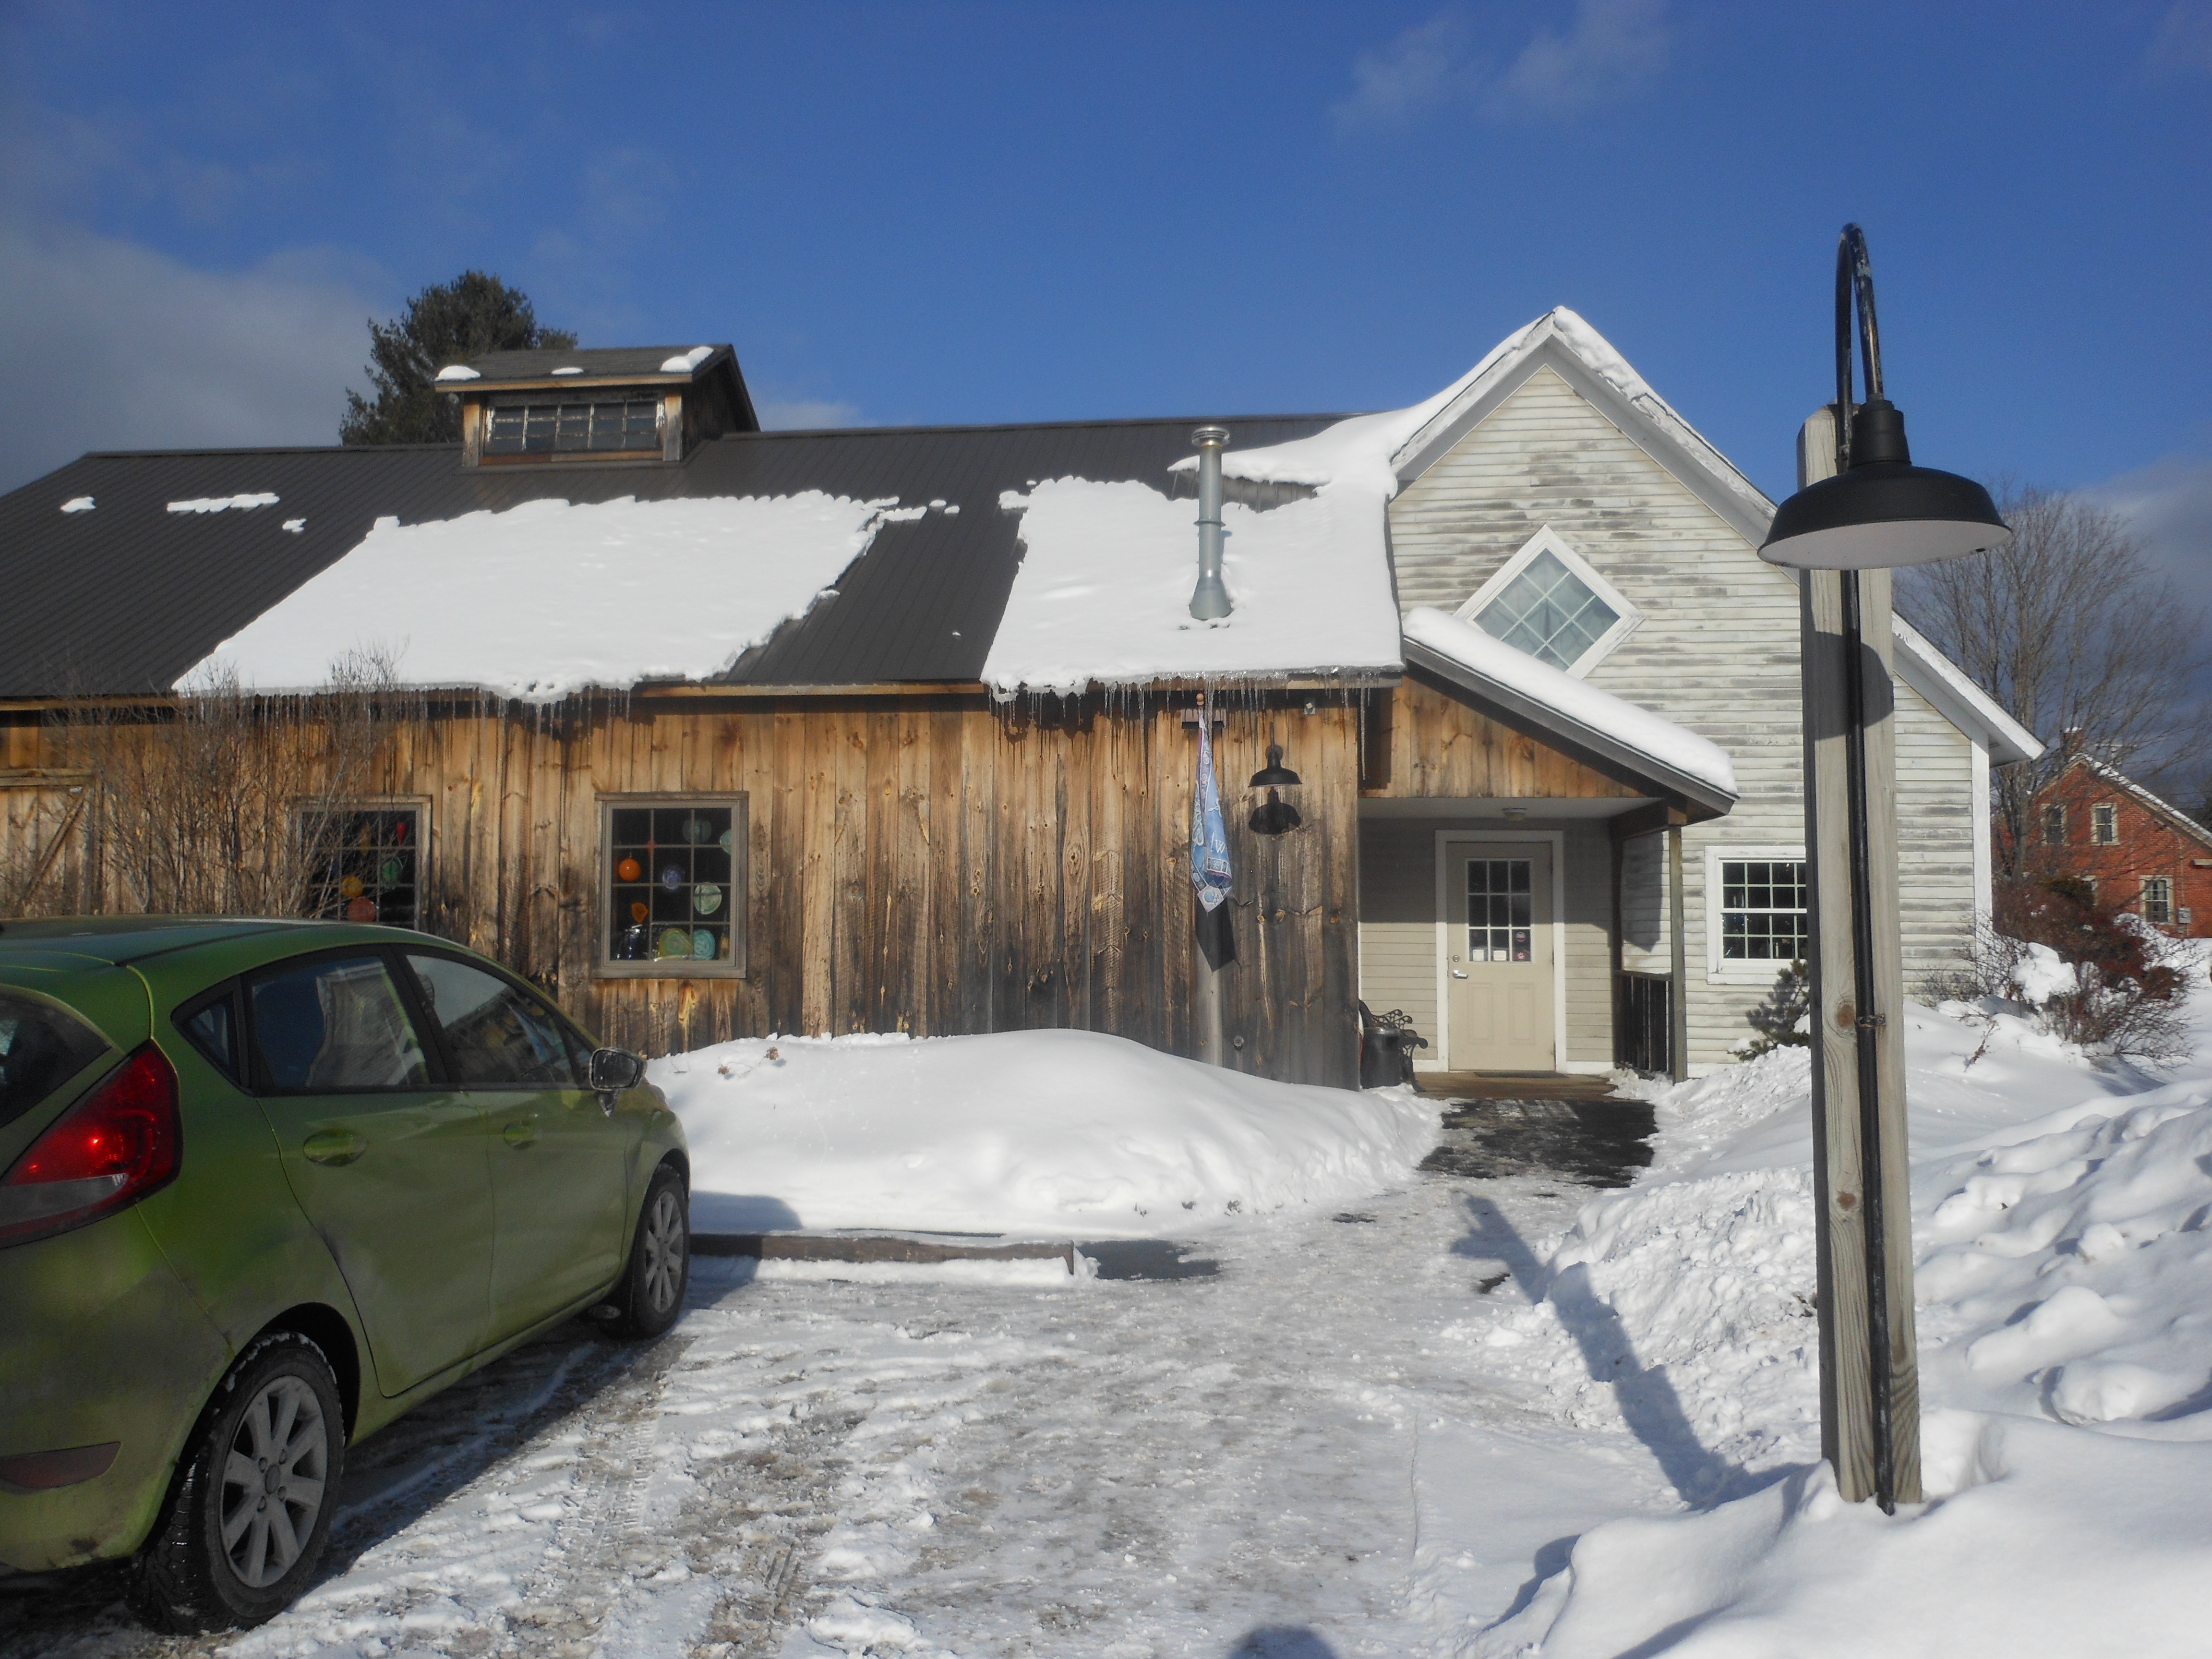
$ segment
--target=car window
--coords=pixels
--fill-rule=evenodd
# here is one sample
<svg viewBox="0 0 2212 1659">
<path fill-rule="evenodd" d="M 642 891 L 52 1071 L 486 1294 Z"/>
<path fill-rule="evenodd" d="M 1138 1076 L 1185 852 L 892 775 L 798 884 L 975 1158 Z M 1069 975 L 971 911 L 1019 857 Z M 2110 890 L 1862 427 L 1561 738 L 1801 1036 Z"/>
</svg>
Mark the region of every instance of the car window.
<svg viewBox="0 0 2212 1659">
<path fill-rule="evenodd" d="M 450 957 L 410 952 L 406 956 L 432 1017 L 443 1036 L 454 1083 L 465 1086 L 583 1086 L 585 1080 L 567 1034 L 554 1017 L 525 993 L 495 975 Z"/>
<path fill-rule="evenodd" d="M 269 1085 L 280 1091 L 343 1091 L 428 1086 L 428 1071 L 422 1050 L 386 964 L 379 956 L 363 956 L 288 963 L 256 977 L 250 988 L 252 1036 L 259 1073 Z"/>
<path fill-rule="evenodd" d="M 179 1010 L 174 1023 L 192 1045 L 205 1059 L 234 1083 L 242 1081 L 234 983 L 208 997 L 200 1006 Z"/>
<path fill-rule="evenodd" d="M 7 1124 L 50 1097 L 53 1091 L 110 1046 L 98 1032 L 65 1011 L 53 1006 L 0 993 L 0 1125 Z"/>
</svg>

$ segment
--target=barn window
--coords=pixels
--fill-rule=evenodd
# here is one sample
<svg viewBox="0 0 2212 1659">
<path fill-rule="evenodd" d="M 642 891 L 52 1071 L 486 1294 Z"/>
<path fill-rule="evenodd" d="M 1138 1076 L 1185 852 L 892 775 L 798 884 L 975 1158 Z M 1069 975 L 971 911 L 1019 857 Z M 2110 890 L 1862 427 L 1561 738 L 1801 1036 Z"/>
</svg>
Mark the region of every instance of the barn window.
<svg viewBox="0 0 2212 1659">
<path fill-rule="evenodd" d="M 726 795 L 635 795 L 602 798 L 599 884 L 602 915 L 599 974 L 612 977 L 738 976 L 746 969 L 747 805 L 744 794 Z"/>
<path fill-rule="evenodd" d="M 495 402 L 489 407 L 482 451 L 488 455 L 530 455 L 568 453 L 639 453 L 657 454 L 662 450 L 660 399 L 617 394 L 596 401 L 537 401 Z"/>
<path fill-rule="evenodd" d="M 320 806 L 299 811 L 297 823 L 306 878 L 303 914 L 316 918 L 419 928 L 422 925 L 428 808 L 422 803 L 380 801 Z"/>
<path fill-rule="evenodd" d="M 1520 550 L 1456 614 L 1509 645 L 1572 675 L 1586 674 L 1643 620 L 1628 601 L 1547 526 Z"/>
<path fill-rule="evenodd" d="M 2172 884 L 2171 878 L 2164 876 L 2142 878 L 2141 903 L 2142 921 L 2158 926 L 2170 926 L 2173 921 Z"/>
<path fill-rule="evenodd" d="M 2065 841 L 2065 807 L 2062 805 L 2047 805 L 2041 809 L 2041 827 L 2044 843 L 2049 846 L 2063 846 Z"/>
<path fill-rule="evenodd" d="M 2116 845 L 2118 839 L 2117 827 L 2117 808 L 2115 804 L 2094 804 L 2091 809 L 2091 839 L 2096 845 Z"/>
<path fill-rule="evenodd" d="M 1807 957 L 1810 945 L 1807 861 L 1802 847 L 1709 848 L 1706 860 L 1708 970 L 1716 980 L 1767 983 L 1786 964 Z"/>
</svg>

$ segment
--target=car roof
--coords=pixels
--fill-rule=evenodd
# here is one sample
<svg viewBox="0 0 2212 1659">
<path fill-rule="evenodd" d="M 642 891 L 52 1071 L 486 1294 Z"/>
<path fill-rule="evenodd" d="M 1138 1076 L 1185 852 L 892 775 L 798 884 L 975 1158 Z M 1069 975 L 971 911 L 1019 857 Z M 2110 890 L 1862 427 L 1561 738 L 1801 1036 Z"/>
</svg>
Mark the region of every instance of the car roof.
<svg viewBox="0 0 2212 1659">
<path fill-rule="evenodd" d="M 0 922 L 0 963 L 37 963 L 59 957 L 121 966 L 172 953 L 227 945 L 258 935 L 286 933 L 299 950 L 358 942 L 423 941 L 427 936 L 404 930 L 352 924 L 274 918 L 133 915 L 29 919 Z"/>
</svg>

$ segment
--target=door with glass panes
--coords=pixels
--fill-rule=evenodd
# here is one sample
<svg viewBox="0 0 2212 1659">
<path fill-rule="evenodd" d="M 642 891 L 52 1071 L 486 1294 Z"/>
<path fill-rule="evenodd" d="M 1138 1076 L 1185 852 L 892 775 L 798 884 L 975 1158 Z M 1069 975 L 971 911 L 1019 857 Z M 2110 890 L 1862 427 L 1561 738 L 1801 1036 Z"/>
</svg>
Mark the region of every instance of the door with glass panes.
<svg viewBox="0 0 2212 1659">
<path fill-rule="evenodd" d="M 1556 1069 L 1554 1005 L 1552 849 L 1547 842 L 1446 842 L 1439 905 L 1443 915 L 1448 1006 L 1447 1065 L 1451 1071 L 1549 1072 Z"/>
</svg>

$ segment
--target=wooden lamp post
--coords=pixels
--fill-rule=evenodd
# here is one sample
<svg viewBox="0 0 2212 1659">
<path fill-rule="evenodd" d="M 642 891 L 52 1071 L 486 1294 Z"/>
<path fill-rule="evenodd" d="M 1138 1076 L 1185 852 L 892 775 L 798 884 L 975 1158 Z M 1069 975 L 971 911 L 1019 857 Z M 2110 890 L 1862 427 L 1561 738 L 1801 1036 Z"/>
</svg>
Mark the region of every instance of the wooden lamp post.
<svg viewBox="0 0 2212 1659">
<path fill-rule="evenodd" d="M 1808 421 L 1799 440 L 1799 490 L 1779 507 L 1760 556 L 1800 571 L 1807 845 L 1810 881 L 1813 1091 L 1823 1449 L 1847 1500 L 1875 1498 L 1885 1510 L 1922 1498 L 1903 1050 L 1901 943 L 1899 921 L 1890 569 L 1984 552 L 2012 538 L 1985 489 L 1967 478 L 1911 465 L 1901 414 L 1884 395 L 1870 264 L 1863 231 L 1851 223 L 1839 238 L 1835 292 L 1836 402 Z M 1852 403 L 1855 302 L 1867 398 Z"/>
</svg>

